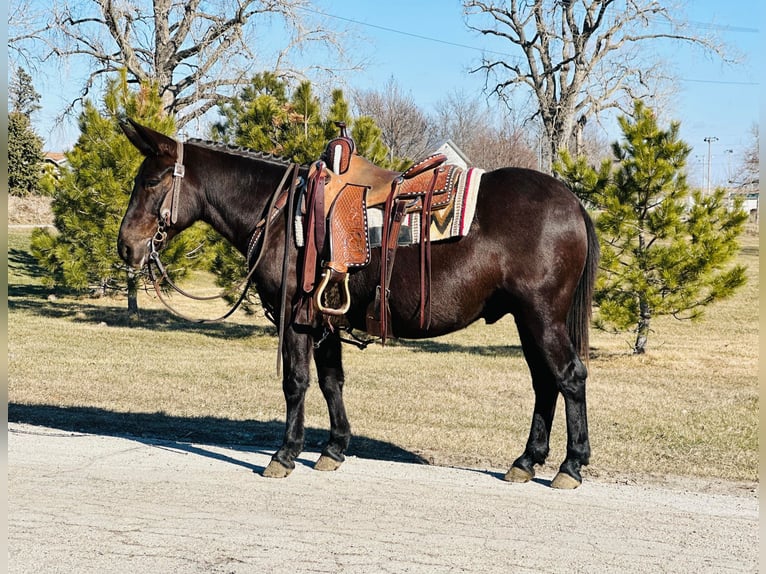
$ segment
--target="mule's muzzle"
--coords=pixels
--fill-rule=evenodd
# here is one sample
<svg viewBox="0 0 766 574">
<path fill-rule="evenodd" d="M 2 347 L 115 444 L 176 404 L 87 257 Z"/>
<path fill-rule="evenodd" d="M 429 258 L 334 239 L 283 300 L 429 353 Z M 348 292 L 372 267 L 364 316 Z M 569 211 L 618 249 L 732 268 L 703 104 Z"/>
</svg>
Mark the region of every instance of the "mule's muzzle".
<svg viewBox="0 0 766 574">
<path fill-rule="evenodd" d="M 147 255 L 149 251 L 151 240 L 145 242 L 131 243 L 119 238 L 118 241 L 118 253 L 120 257 L 126 264 L 134 269 L 139 270 L 143 268 L 147 263 Z"/>
</svg>

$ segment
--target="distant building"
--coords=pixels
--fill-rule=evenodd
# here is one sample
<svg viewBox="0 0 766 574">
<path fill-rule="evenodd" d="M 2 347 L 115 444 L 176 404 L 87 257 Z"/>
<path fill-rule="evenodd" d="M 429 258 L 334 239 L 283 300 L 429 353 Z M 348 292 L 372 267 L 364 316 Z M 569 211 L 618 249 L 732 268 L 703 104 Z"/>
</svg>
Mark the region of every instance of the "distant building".
<svg viewBox="0 0 766 574">
<path fill-rule="evenodd" d="M 451 139 L 447 139 L 435 149 L 433 153 L 444 153 L 447 157 L 447 163 L 457 165 L 465 169 L 471 165 L 470 159 L 465 154 Z"/>
<path fill-rule="evenodd" d="M 730 190 L 729 197 L 731 201 L 738 196 L 743 198 L 742 209 L 749 214 L 751 223 L 757 223 L 759 220 L 759 181 L 752 181 L 740 187 Z"/>
<path fill-rule="evenodd" d="M 57 180 L 60 173 L 60 168 L 68 164 L 68 161 L 64 153 L 45 151 L 44 154 L 44 158 L 45 172 L 53 175 Z"/>
</svg>

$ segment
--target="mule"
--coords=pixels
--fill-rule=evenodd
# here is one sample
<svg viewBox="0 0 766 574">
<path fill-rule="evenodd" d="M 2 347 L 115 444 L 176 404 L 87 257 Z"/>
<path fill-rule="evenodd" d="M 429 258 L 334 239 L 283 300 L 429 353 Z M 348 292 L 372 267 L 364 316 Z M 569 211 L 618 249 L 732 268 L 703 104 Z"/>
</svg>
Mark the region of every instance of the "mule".
<svg viewBox="0 0 766 574">
<path fill-rule="evenodd" d="M 389 307 L 393 333 L 400 338 L 418 339 L 438 336 L 460 330 L 482 318 L 488 325 L 512 313 L 531 376 L 535 397 L 530 432 L 524 451 L 512 464 L 504 479 L 514 482 L 530 481 L 549 455 L 549 441 L 558 395 L 564 396 L 567 435 L 566 457 L 551 485 L 556 488 L 575 488 L 582 483 L 581 468 L 589 463 L 590 453 L 586 406 L 588 343 L 593 287 L 600 253 L 593 223 L 577 197 L 560 180 L 533 170 L 509 167 L 486 172 L 481 179 L 471 232 L 459 239 L 434 243 L 431 248 L 431 321 L 424 327 L 419 320 L 419 294 L 417 290 L 420 251 L 417 246 L 400 246 L 391 278 Z M 324 329 L 318 315 L 307 328 L 292 319 L 298 293 L 297 268 L 302 253 L 294 242 L 285 242 L 286 211 L 272 206 L 272 200 L 287 184 L 291 163 L 265 154 L 244 152 L 203 142 L 180 142 L 131 121 L 122 130 L 144 156 L 119 232 L 118 252 L 127 265 L 139 269 L 147 265 L 159 235 L 162 244 L 199 220 L 205 221 L 248 258 L 251 267 L 257 251 L 258 262 L 250 277 L 265 310 L 269 310 L 284 333 L 281 348 L 282 383 L 286 406 L 286 425 L 283 441 L 263 473 L 268 477 L 289 476 L 304 445 L 304 402 L 309 383 L 312 358 L 329 413 L 330 432 L 315 469 L 335 470 L 342 464 L 352 434 L 343 399 L 344 375 L 340 332 Z M 375 248 L 368 266 L 352 273 L 349 283 L 351 305 L 346 315 L 351 328 L 365 331 L 365 311 L 373 301 L 379 280 L 380 248 Z M 272 233 L 260 234 L 267 219 L 272 225 Z M 309 167 L 301 166 L 297 174 L 305 179 Z M 285 250 L 287 257 L 286 281 L 282 282 Z"/>
</svg>

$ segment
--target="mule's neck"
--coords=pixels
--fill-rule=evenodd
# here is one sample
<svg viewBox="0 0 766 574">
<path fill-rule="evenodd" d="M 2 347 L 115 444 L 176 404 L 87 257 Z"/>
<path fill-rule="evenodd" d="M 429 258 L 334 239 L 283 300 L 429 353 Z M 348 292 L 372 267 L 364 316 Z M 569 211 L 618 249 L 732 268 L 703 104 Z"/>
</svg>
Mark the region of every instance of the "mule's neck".
<svg viewBox="0 0 766 574">
<path fill-rule="evenodd" d="M 199 218 L 207 223 L 242 253 L 246 255 L 250 239 L 254 232 L 257 224 L 265 214 L 266 207 L 289 167 L 257 159 L 234 155 L 198 147 L 187 161 L 194 162 L 199 173 L 199 192 L 202 196 Z"/>
</svg>

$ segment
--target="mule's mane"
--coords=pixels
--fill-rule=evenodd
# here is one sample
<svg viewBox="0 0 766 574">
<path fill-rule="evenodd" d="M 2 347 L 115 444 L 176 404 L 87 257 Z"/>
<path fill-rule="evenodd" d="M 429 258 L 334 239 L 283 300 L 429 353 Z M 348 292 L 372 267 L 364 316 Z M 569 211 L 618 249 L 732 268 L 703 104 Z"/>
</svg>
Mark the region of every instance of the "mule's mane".
<svg viewBox="0 0 766 574">
<path fill-rule="evenodd" d="M 265 162 L 275 165 L 287 167 L 293 162 L 289 159 L 284 157 L 239 146 L 195 138 L 189 138 L 185 143 L 232 155 Z"/>
</svg>

